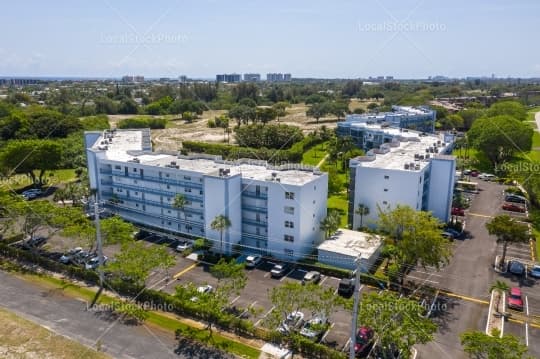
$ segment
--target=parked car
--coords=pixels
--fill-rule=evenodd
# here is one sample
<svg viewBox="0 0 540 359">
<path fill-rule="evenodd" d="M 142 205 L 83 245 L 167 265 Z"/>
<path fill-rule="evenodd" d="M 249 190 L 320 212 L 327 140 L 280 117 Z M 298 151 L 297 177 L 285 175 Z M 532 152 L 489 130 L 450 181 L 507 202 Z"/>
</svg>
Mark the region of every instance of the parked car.
<svg viewBox="0 0 540 359">
<path fill-rule="evenodd" d="M 456 216 L 465 216 L 465 212 L 463 208 L 455 207 L 453 207 L 451 211 L 451 215 Z"/>
<path fill-rule="evenodd" d="M 319 272 L 315 271 L 308 271 L 304 276 L 302 280 L 302 283 L 303 285 L 311 283 L 318 283 L 321 279 L 321 275 Z"/>
<path fill-rule="evenodd" d="M 293 331 L 297 330 L 302 327 L 302 325 L 304 321 L 304 314 L 299 311 L 295 311 L 289 314 L 288 314 L 286 318 L 280 325 L 277 329 L 277 331 L 284 335 L 286 335 Z"/>
<path fill-rule="evenodd" d="M 197 289 L 197 293 L 201 294 L 205 294 L 213 292 L 213 287 L 210 285 L 202 285 L 204 286 L 199 286 Z M 192 302 L 196 302 L 200 299 L 196 296 L 195 296 L 191 298 L 191 299 Z"/>
<path fill-rule="evenodd" d="M 487 173 L 483 173 L 479 175 L 478 174 L 478 178 L 486 181 L 494 181 L 496 180 L 496 176 L 492 174 Z"/>
<path fill-rule="evenodd" d="M 522 206 L 518 205 L 514 203 L 505 203 L 502 205 L 502 209 L 505 210 L 509 211 L 522 213 L 526 212 L 526 208 Z"/>
<path fill-rule="evenodd" d="M 23 198 L 27 200 L 32 199 L 34 199 L 42 195 L 42 193 L 43 193 L 41 189 L 30 189 L 23 192 L 22 193 Z"/>
<path fill-rule="evenodd" d="M 70 249 L 67 253 L 64 253 L 59 259 L 60 262 L 64 264 L 69 264 L 72 260 L 73 256 L 82 251 L 84 250 L 80 247 Z"/>
<path fill-rule="evenodd" d="M 525 274 L 526 268 L 525 270 L 525 265 L 518 261 L 513 260 L 508 262 L 508 272 L 510 272 L 510 273 L 518 276 L 522 276 Z"/>
<path fill-rule="evenodd" d="M 99 265 L 99 257 L 97 256 L 89 259 L 85 264 L 85 269 L 90 270 L 95 270 Z M 103 264 L 106 264 L 108 260 L 108 258 L 107 256 L 103 256 Z"/>
<path fill-rule="evenodd" d="M 522 293 L 520 289 L 516 287 L 514 287 L 510 289 L 507 299 L 507 304 L 508 308 L 509 308 L 521 311 L 523 310 L 523 304 Z"/>
<path fill-rule="evenodd" d="M 257 255 L 248 255 L 245 262 L 245 267 L 249 269 L 252 269 L 258 266 L 262 261 L 262 257 Z"/>
<path fill-rule="evenodd" d="M 527 204 L 528 202 L 528 200 L 524 197 L 519 195 L 513 194 L 506 194 L 505 197 L 505 201 L 508 202 L 518 203 Z"/>
<path fill-rule="evenodd" d="M 354 279 L 344 278 L 342 278 L 339 283 L 338 288 L 338 294 L 342 296 L 351 296 L 354 291 Z"/>
<path fill-rule="evenodd" d="M 540 278 L 540 265 L 538 264 L 535 265 L 534 264 L 530 271 L 530 276 L 534 278 Z"/>
<path fill-rule="evenodd" d="M 328 320 L 324 315 L 320 314 L 316 315 L 306 322 L 300 332 L 301 335 L 307 338 L 312 340 L 319 341 L 326 330 L 328 325 Z"/>
<path fill-rule="evenodd" d="M 472 170 L 470 173 L 471 176 L 474 177 L 478 177 L 480 173 L 476 170 Z"/>
<path fill-rule="evenodd" d="M 461 231 L 461 232 L 453 228 L 446 228 L 444 231 L 449 234 L 453 236 L 454 239 L 457 239 L 462 237 L 463 235 L 463 231 Z"/>
<path fill-rule="evenodd" d="M 74 264 L 81 265 L 85 265 L 86 261 L 96 255 L 94 253 L 90 253 L 86 251 L 83 250 L 74 255 L 71 260 Z"/>
<path fill-rule="evenodd" d="M 373 341 L 374 334 L 373 330 L 368 327 L 363 326 L 359 328 L 356 336 L 355 345 L 355 354 L 362 357 L 367 355 L 373 346 L 374 340 Z"/>
<path fill-rule="evenodd" d="M 193 243 L 191 241 L 185 240 L 181 240 L 183 241 L 179 241 L 175 249 L 176 249 L 177 252 L 182 252 L 193 247 Z"/>
<path fill-rule="evenodd" d="M 270 274 L 271 272 L 271 277 L 276 278 L 280 278 L 282 277 L 288 272 L 290 268 L 288 264 L 275 264 L 273 268 L 271 269 Z"/>
<path fill-rule="evenodd" d="M 463 171 L 463 175 L 470 175 L 472 171 L 470 169 L 466 169 Z"/>
</svg>

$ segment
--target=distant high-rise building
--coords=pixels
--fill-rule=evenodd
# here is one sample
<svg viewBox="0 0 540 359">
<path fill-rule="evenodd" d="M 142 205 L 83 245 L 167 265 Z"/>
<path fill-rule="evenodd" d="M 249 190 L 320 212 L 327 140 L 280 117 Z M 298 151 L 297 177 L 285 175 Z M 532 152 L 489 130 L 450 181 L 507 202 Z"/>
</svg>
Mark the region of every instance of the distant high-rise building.
<svg viewBox="0 0 540 359">
<path fill-rule="evenodd" d="M 217 75 L 216 76 L 216 82 L 223 82 L 232 83 L 236 83 L 241 81 L 241 75 L 239 74 L 219 74 Z"/>
<path fill-rule="evenodd" d="M 243 76 L 243 80 L 247 82 L 257 82 L 261 80 L 261 75 L 257 73 L 245 73 Z"/>
<path fill-rule="evenodd" d="M 392 76 L 386 76 L 386 80 L 389 81 L 390 81 L 394 80 L 394 77 Z"/>
<path fill-rule="evenodd" d="M 130 75 L 126 75 L 122 77 L 122 82 L 132 82 L 134 81 L 134 77 Z"/>
<path fill-rule="evenodd" d="M 284 73 L 268 73 L 266 76 L 266 80 L 270 82 L 276 82 L 287 81 L 291 81 L 292 76 L 291 75 L 290 73 L 282 74 Z"/>
<path fill-rule="evenodd" d="M 138 75 L 136 76 L 134 76 L 134 82 L 144 82 L 145 80 L 144 76 Z"/>
<path fill-rule="evenodd" d="M 188 80 L 187 76 L 185 75 L 180 75 L 178 78 L 180 82 L 187 82 Z"/>
</svg>

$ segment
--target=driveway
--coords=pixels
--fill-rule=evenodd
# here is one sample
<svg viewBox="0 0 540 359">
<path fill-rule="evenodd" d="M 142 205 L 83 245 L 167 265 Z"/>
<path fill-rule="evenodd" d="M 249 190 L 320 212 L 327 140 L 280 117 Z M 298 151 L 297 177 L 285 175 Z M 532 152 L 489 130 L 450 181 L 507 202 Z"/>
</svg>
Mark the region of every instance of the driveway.
<svg viewBox="0 0 540 359">
<path fill-rule="evenodd" d="M 96 312 L 87 310 L 87 303 L 64 296 L 59 292 L 45 289 L 0 271 L 0 302 L 2 306 L 20 316 L 46 327 L 54 332 L 93 348 L 99 342 L 103 351 L 115 358 L 233 358 L 210 349 L 202 347 L 178 343 L 171 333 L 161 331 L 148 325 L 129 326 L 109 320 Z"/>
</svg>

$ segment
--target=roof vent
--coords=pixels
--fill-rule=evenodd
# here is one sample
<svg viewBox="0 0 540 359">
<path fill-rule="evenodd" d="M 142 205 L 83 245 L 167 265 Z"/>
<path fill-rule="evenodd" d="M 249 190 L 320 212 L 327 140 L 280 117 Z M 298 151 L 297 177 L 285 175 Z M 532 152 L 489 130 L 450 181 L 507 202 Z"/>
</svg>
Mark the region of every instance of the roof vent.
<svg viewBox="0 0 540 359">
<path fill-rule="evenodd" d="M 407 163 L 404 164 L 404 169 L 407 170 L 409 169 L 409 164 Z"/>
</svg>

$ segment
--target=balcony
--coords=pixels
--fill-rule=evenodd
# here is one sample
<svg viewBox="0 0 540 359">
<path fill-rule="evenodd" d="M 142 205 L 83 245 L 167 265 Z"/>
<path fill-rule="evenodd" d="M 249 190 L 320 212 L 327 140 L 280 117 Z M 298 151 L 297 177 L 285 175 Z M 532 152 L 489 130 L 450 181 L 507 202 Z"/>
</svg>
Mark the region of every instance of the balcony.
<svg viewBox="0 0 540 359">
<path fill-rule="evenodd" d="M 242 202 L 242 210 L 257 212 L 262 213 L 267 213 L 268 211 L 269 210 L 265 207 L 260 207 L 251 205 L 243 204 Z"/>
<path fill-rule="evenodd" d="M 138 214 L 143 215 L 149 217 L 157 218 L 161 220 L 171 221 L 171 222 L 191 225 L 196 227 L 204 228 L 204 221 L 197 222 L 195 221 L 185 220 L 182 218 L 174 217 L 158 213 L 154 213 L 150 211 L 143 211 L 142 209 L 126 207 L 121 204 L 117 204 L 109 202 L 105 203 L 105 207 L 110 209 L 114 211 L 120 212 L 124 211 Z"/>
<path fill-rule="evenodd" d="M 147 187 L 132 185 L 116 182 L 111 185 L 116 188 L 130 189 L 136 191 L 144 193 L 151 193 L 160 195 L 164 195 L 173 198 L 179 193 L 169 190 Z M 182 193 L 186 198 L 188 200 L 194 202 L 198 202 L 203 203 L 203 198 L 194 196 Z"/>
<path fill-rule="evenodd" d="M 242 223 L 244 224 L 253 225 L 266 228 L 268 225 L 268 223 L 267 222 L 259 221 L 261 220 L 257 221 L 256 219 L 242 218 Z"/>
<path fill-rule="evenodd" d="M 138 172 L 136 173 L 129 173 L 127 177 L 157 183 L 171 184 L 186 187 L 200 189 L 203 187 L 202 183 L 197 183 L 189 181 L 185 181 L 174 178 L 167 177 L 161 176 L 163 177 L 158 177 L 146 175 L 141 176 Z"/>
<path fill-rule="evenodd" d="M 246 189 L 246 191 L 242 191 L 242 196 L 261 199 L 267 199 L 267 193 L 265 192 L 247 191 Z"/>
<path fill-rule="evenodd" d="M 249 233 L 242 233 L 241 237 L 242 241 L 253 241 L 251 240 L 267 242 L 268 240 L 268 239 L 267 235 L 260 235 Z"/>
<path fill-rule="evenodd" d="M 112 183 L 113 183 L 111 179 L 101 179 L 100 182 L 101 185 L 112 185 Z"/>
<path fill-rule="evenodd" d="M 112 169 L 110 168 L 100 168 L 99 171 L 100 174 L 105 174 L 112 175 Z"/>
<path fill-rule="evenodd" d="M 137 197 L 129 197 L 124 194 L 115 193 L 115 195 L 118 199 L 150 205 L 164 208 L 178 210 L 172 206 L 172 202 L 163 201 L 163 202 L 144 199 Z M 185 207 L 182 212 L 191 213 L 197 214 L 202 215 L 204 211 L 203 209 L 198 209 L 189 207 Z"/>
</svg>

